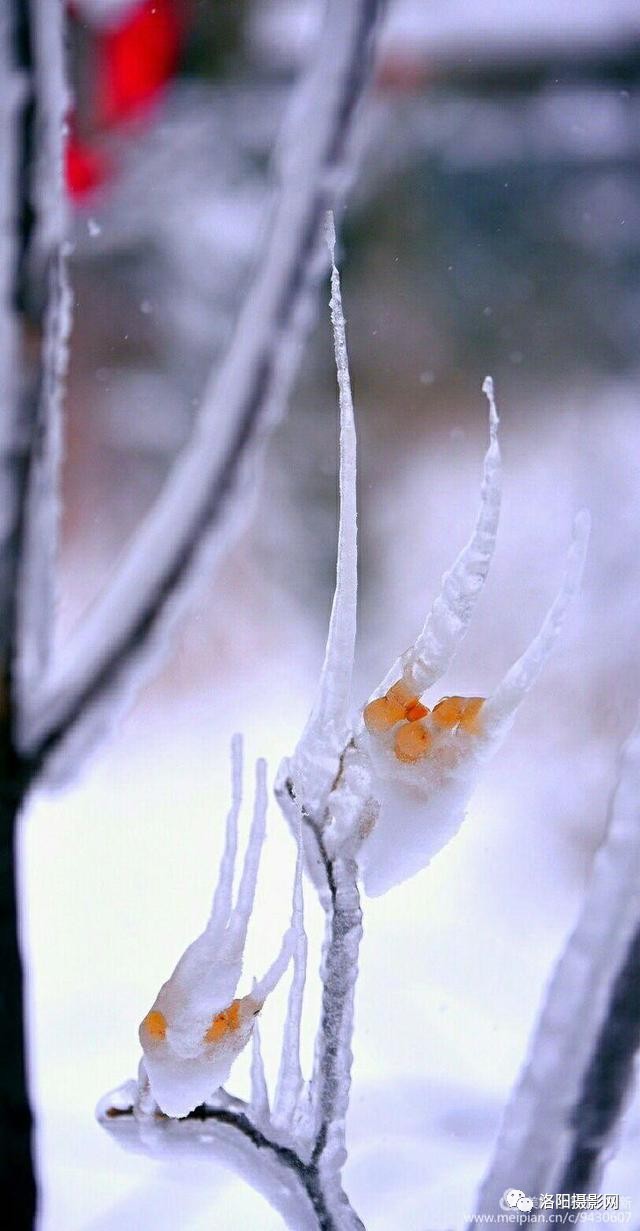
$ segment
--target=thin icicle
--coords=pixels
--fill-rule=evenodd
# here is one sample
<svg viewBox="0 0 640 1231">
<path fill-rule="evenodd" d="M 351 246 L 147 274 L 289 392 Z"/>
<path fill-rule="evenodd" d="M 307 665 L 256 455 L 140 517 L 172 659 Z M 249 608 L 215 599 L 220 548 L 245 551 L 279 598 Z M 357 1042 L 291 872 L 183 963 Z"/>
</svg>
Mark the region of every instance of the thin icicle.
<svg viewBox="0 0 640 1231">
<path fill-rule="evenodd" d="M 293 928 L 289 927 L 284 935 L 278 955 L 262 977 L 255 984 L 254 994 L 259 1001 L 263 1001 L 274 989 L 286 970 L 294 951 L 296 936 Z"/>
<path fill-rule="evenodd" d="M 235 995 L 242 969 L 247 927 L 252 911 L 265 830 L 267 806 L 266 763 L 261 759 L 257 761 L 254 811 L 236 904 L 229 916 L 237 837 L 237 818 L 241 799 L 242 747 L 239 735 L 232 741 L 232 803 L 227 822 L 227 837 L 211 916 L 203 933 L 188 946 L 140 1026 L 139 1035 L 144 1052 L 145 1068 L 154 1098 L 167 1115 L 184 1116 L 223 1084 L 236 1057 L 249 1041 L 259 1009 L 288 966 L 295 946 L 296 935 L 293 925 L 287 929 L 278 956 L 248 995 L 237 999 Z"/>
<path fill-rule="evenodd" d="M 209 926 L 212 930 L 216 930 L 228 921 L 231 909 L 233 882 L 238 839 L 238 821 L 242 802 L 243 742 L 241 734 L 234 734 L 231 743 L 231 771 L 232 802 L 226 822 L 225 845 L 220 865 L 217 885 L 214 896 Z"/>
<path fill-rule="evenodd" d="M 477 1213 L 495 1214 L 504 1189 L 515 1181 L 528 1195 L 561 1190 L 578 1134 L 591 1128 L 591 1117 L 584 1116 L 585 1081 L 607 1022 L 611 1016 L 617 981 L 640 925 L 640 720 L 622 752 L 619 781 L 613 797 L 608 828 L 594 861 L 590 882 L 577 923 L 556 968 L 533 1037 L 529 1057 L 506 1110 L 491 1166 L 480 1192 Z M 607 1147 L 606 1136 L 588 1142 L 598 1158 Z M 614 1021 L 615 1053 L 618 1057 L 624 1035 Z M 603 1096 L 603 1088 L 591 1092 L 597 1099 Z M 577 1191 L 589 1191 L 589 1182 L 584 1189 L 579 1183 Z M 619 1101 L 624 1091 L 615 1091 Z"/>
<path fill-rule="evenodd" d="M 382 695 L 398 680 L 403 679 L 418 696 L 445 674 L 467 631 L 476 603 L 488 574 L 494 551 L 499 522 L 501 502 L 501 457 L 498 436 L 499 419 L 495 403 L 492 377 L 486 377 L 482 387 L 489 403 L 489 424 L 490 442 L 484 461 L 480 506 L 473 534 L 451 568 L 442 578 L 441 589 L 431 608 L 422 631 L 413 646 L 399 658 L 373 696 Z"/>
<path fill-rule="evenodd" d="M 248 926 L 253 906 L 261 853 L 266 831 L 266 818 L 268 803 L 266 780 L 267 768 L 264 758 L 259 758 L 256 763 L 255 792 L 255 802 L 251 829 L 236 901 L 229 924 L 229 936 L 243 948 L 245 943 Z"/>
<path fill-rule="evenodd" d="M 340 447 L 339 480 L 340 507 L 335 590 L 333 600 L 324 659 L 317 695 L 307 723 L 290 764 L 289 771 L 305 802 L 320 800 L 335 777 L 337 762 L 348 739 L 348 723 L 357 616 L 357 508 L 356 485 L 356 435 L 339 272 L 335 263 L 335 227 L 332 213 L 327 213 L 325 235 L 332 261 L 330 305 L 339 396 L 340 420 Z"/>
<path fill-rule="evenodd" d="M 512 715 L 534 683 L 547 660 L 562 630 L 567 613 L 581 585 L 590 532 L 590 514 L 583 509 L 574 520 L 572 541 L 569 549 L 564 579 L 539 632 L 522 655 L 513 665 L 485 704 L 483 712 L 483 727 L 489 735 Z"/>
<path fill-rule="evenodd" d="M 340 276 L 335 263 L 335 230 L 333 214 L 328 212 L 325 235 L 332 261 L 330 305 L 339 396 L 340 418 L 339 484 L 340 507 L 335 589 L 318 695 L 309 724 L 326 731 L 328 724 L 341 740 L 349 709 L 356 630 L 357 600 L 357 544 L 356 437 L 346 338 L 346 329 L 341 295 Z"/>
<path fill-rule="evenodd" d="M 269 1097 L 261 1048 L 260 1030 L 258 1021 L 256 1018 L 251 1040 L 252 1047 L 250 1073 L 250 1105 L 255 1114 L 260 1118 L 268 1118 L 270 1114 Z M 255 980 L 253 991 L 255 996 Z"/>
<path fill-rule="evenodd" d="M 302 878 L 302 841 L 299 833 L 293 893 L 291 922 L 295 939 L 293 953 L 293 976 L 289 994 L 274 1107 L 274 1123 L 291 1126 L 303 1087 L 303 1078 L 300 1053 L 301 1023 L 307 965 L 307 938 L 304 926 L 304 912 Z"/>
</svg>

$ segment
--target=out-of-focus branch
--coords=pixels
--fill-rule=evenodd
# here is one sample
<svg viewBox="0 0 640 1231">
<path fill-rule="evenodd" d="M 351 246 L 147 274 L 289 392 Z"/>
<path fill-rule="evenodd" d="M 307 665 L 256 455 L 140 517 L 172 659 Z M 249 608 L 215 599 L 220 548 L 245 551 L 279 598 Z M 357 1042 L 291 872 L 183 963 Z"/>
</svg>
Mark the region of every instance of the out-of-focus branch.
<svg viewBox="0 0 640 1231">
<path fill-rule="evenodd" d="M 591 1060 L 583 1079 L 581 1094 L 571 1117 L 571 1140 L 564 1172 L 559 1184 L 559 1190 L 572 1193 L 590 1191 L 598 1181 L 607 1155 L 607 1148 L 619 1118 L 624 1110 L 633 1082 L 635 1062 L 640 1044 L 640 921 L 623 963 L 612 986 L 607 1012 L 596 1040 Z"/>
<path fill-rule="evenodd" d="M 151 640 L 156 644 L 175 616 L 185 584 L 205 557 L 210 565 L 249 499 L 249 481 L 290 387 L 309 310 L 309 293 L 324 268 L 318 244 L 325 213 L 342 189 L 355 110 L 365 82 L 372 36 L 383 0 L 328 0 L 317 56 L 297 96 L 278 155 L 282 185 L 264 258 L 240 317 L 227 358 L 205 393 L 202 410 L 192 437 L 154 508 L 136 535 L 105 592 L 70 643 L 68 651 L 41 683 L 34 679 L 21 697 L 19 733 L 22 750 L 37 767 L 88 714 L 93 727 L 106 721 L 110 698 L 119 698 L 132 677 L 132 668 L 143 665 Z"/>
<path fill-rule="evenodd" d="M 533 1039 L 527 1063 L 505 1112 L 493 1160 L 479 1195 L 477 1214 L 495 1215 L 502 1195 L 515 1176 L 524 1193 L 587 1191 L 597 1179 L 611 1134 L 623 1107 L 632 1078 L 633 1063 L 640 1039 L 640 997 L 637 990 L 640 973 L 640 822 L 640 721 L 623 749 L 621 767 L 605 837 L 595 857 L 590 885 L 577 923 L 554 973 Z"/>
<path fill-rule="evenodd" d="M 71 296 L 66 273 L 65 238 L 67 215 L 63 168 L 64 122 L 68 107 L 64 62 L 62 5 L 43 2 L 31 4 L 32 35 L 35 49 L 33 70 L 36 107 L 34 118 L 35 139 L 30 174 L 30 199 L 34 217 L 29 246 L 24 255 L 26 299 L 24 309 L 37 331 L 37 352 L 32 358 L 34 373 L 30 383 L 33 422 L 18 585 L 17 674 L 25 678 L 25 687 L 41 676 L 47 664 L 50 646 L 55 585 L 54 577 L 59 507 L 58 486 L 62 439 L 62 405 L 68 356 L 67 344 L 71 321 Z M 25 690 L 18 686 L 18 696 Z"/>
<path fill-rule="evenodd" d="M 323 1187 L 317 1165 L 306 1160 L 288 1139 L 255 1122 L 255 1109 L 236 1099 L 203 1105 L 184 1120 L 171 1120 L 164 1117 L 142 1115 L 135 1103 L 135 1082 L 106 1097 L 98 1110 L 98 1120 L 123 1148 L 146 1153 L 154 1157 L 166 1155 L 172 1159 L 182 1156 L 209 1159 L 213 1156 L 232 1167 L 281 1214 L 287 1226 L 294 1231 L 362 1231 L 363 1225 L 346 1203 L 335 1217 Z"/>
<path fill-rule="evenodd" d="M 51 101 L 57 69 L 61 69 L 61 6 L 44 0 L 3 4 L 0 14 L 0 457 L 0 1039 L 0 1185 L 4 1222 L 19 1231 L 33 1226 L 36 1197 L 31 1145 L 32 1119 L 27 1088 L 23 1012 L 23 976 L 18 930 L 15 843 L 16 826 L 30 775 L 15 746 L 16 661 L 19 639 L 18 579 L 25 554 L 29 476 L 45 430 L 38 411 L 49 365 L 41 363 L 44 323 L 51 311 L 52 284 L 48 274 L 48 257 L 55 254 L 60 233 L 53 221 L 61 200 L 60 175 L 55 173 L 47 155 L 62 136 Z"/>
</svg>

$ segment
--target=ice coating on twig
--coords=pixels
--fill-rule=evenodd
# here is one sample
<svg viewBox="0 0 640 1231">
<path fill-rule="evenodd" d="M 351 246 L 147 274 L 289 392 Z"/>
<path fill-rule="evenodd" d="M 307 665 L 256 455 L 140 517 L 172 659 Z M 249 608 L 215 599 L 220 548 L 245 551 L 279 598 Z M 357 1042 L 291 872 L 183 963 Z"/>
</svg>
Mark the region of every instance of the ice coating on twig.
<svg viewBox="0 0 640 1231">
<path fill-rule="evenodd" d="M 270 1110 L 269 1097 L 262 1054 L 259 1023 L 256 1019 L 251 1039 L 252 1050 L 251 1055 L 250 1078 L 251 1087 L 250 1101 L 251 1107 L 259 1118 L 269 1118 Z"/>
<path fill-rule="evenodd" d="M 336 581 L 324 660 L 316 698 L 304 731 L 293 755 L 282 767 L 279 779 L 289 778 L 298 798 L 315 813 L 321 812 L 336 775 L 342 754 L 349 737 L 348 719 L 356 629 L 357 575 L 356 437 L 339 275 L 335 262 L 335 228 L 332 214 L 327 214 L 325 233 L 332 261 L 330 304 L 339 395 L 340 425 L 339 497 L 340 503 Z M 297 804 L 291 811 L 294 825 L 298 824 Z"/>
<path fill-rule="evenodd" d="M 379 815 L 371 831 L 365 835 L 357 856 L 366 892 L 374 897 L 420 871 L 441 848 L 456 834 L 464 818 L 466 807 L 483 766 L 504 740 L 518 706 L 533 685 L 560 635 L 570 606 L 579 591 L 589 538 L 590 518 L 584 510 L 575 519 L 563 582 L 538 634 L 523 655 L 514 663 L 489 699 L 473 698 L 477 711 L 472 722 L 444 728 L 436 715 L 444 701 L 415 721 L 394 718 L 388 730 L 361 727 L 357 736 L 357 750 L 371 768 L 370 792 L 379 803 Z M 402 737 L 423 739 L 423 752 L 418 741 L 416 754 L 402 755 Z M 398 680 L 397 667 L 388 678 L 394 682 Z M 448 698 L 447 702 L 466 701 L 462 698 Z M 411 688 L 418 692 L 415 676 Z M 488 567 L 489 551 L 484 558 Z"/>
<path fill-rule="evenodd" d="M 33 211 L 33 225 L 28 242 L 32 305 L 31 318 L 41 345 L 39 378 L 26 398 L 33 403 L 34 421 L 29 448 L 27 495 L 24 508 L 23 539 L 17 595 L 17 626 L 16 692 L 20 711 L 39 687 L 49 659 L 54 625 L 55 581 L 58 524 L 60 515 L 59 474 L 63 443 L 62 417 L 73 301 L 66 268 L 67 195 L 64 184 L 64 122 L 70 103 L 65 74 L 64 5 L 41 3 L 31 5 L 29 17 L 33 38 L 35 85 L 37 94 L 38 132 L 31 169 L 30 200 Z"/>
<path fill-rule="evenodd" d="M 488 735 L 512 715 L 534 683 L 552 651 L 561 632 L 569 609 L 580 588 L 590 534 L 590 515 L 585 509 L 575 516 L 571 546 L 568 553 L 564 579 L 539 632 L 522 655 L 513 665 L 485 704 L 483 712 L 483 726 Z"/>
<path fill-rule="evenodd" d="M 266 832 L 266 817 L 268 802 L 266 779 L 266 761 L 260 757 L 256 764 L 255 800 L 252 824 L 234 911 L 229 923 L 229 936 L 244 948 L 249 921 L 252 913 L 262 848 Z"/>
<path fill-rule="evenodd" d="M 288 1001 L 274 1105 L 273 1122 L 282 1125 L 291 1126 L 303 1086 L 303 1078 L 300 1054 L 300 1045 L 302 1013 L 307 964 L 307 938 L 304 926 L 304 913 L 302 879 L 302 843 L 299 832 L 291 917 L 293 937 L 293 974 Z"/>
<path fill-rule="evenodd" d="M 225 843 L 211 915 L 202 934 L 185 950 L 168 981 L 163 985 L 140 1027 L 140 1039 L 144 1053 L 144 1065 L 154 1098 L 166 1115 L 185 1116 L 225 1081 L 232 1064 L 251 1036 L 256 1016 L 268 994 L 273 990 L 291 959 L 295 938 L 293 925 L 287 930 L 277 957 L 249 995 L 233 999 L 241 973 L 248 923 L 252 912 L 261 853 L 265 835 L 267 803 L 266 764 L 262 759 L 256 763 L 255 799 L 252 822 L 236 902 L 231 907 L 232 889 L 237 846 L 237 823 L 241 800 L 242 742 L 236 735 L 232 743 L 232 804 L 228 814 Z"/>
<path fill-rule="evenodd" d="M 330 303 L 340 407 L 339 485 L 340 508 L 335 588 L 323 665 L 316 698 L 306 725 L 288 768 L 299 795 L 306 803 L 319 800 L 327 791 L 335 776 L 338 761 L 348 738 L 348 722 L 356 631 L 357 585 L 356 435 L 339 272 L 335 263 L 335 227 L 332 213 L 327 213 L 325 235 L 332 262 Z"/>
<path fill-rule="evenodd" d="M 227 817 L 225 833 L 225 844 L 219 870 L 218 880 L 214 896 L 209 926 L 212 930 L 223 924 L 228 919 L 231 908 L 234 874 L 238 837 L 238 822 L 242 801 L 243 743 L 241 734 L 234 734 L 231 743 L 231 779 L 232 803 Z"/>
<path fill-rule="evenodd" d="M 441 589 L 431 608 L 422 631 L 413 646 L 397 660 L 374 696 L 384 693 L 389 685 L 401 678 L 419 695 L 441 677 L 448 668 L 466 633 L 478 598 L 488 574 L 495 546 L 501 508 L 501 457 L 498 436 L 499 419 L 495 403 L 492 377 L 487 376 L 483 384 L 483 390 L 489 402 L 489 446 L 485 456 L 479 510 L 473 534 L 451 568 L 442 578 Z"/>
<path fill-rule="evenodd" d="M 640 833 L 639 814 L 640 784 L 640 719 L 623 749 L 618 782 L 614 792 L 607 831 L 595 856 L 590 881 L 576 924 L 551 980 L 532 1040 L 527 1061 L 504 1115 L 493 1159 L 479 1195 L 477 1213 L 494 1214 L 506 1185 L 513 1176 L 526 1193 L 562 1191 L 568 1161 L 575 1151 L 579 1135 L 593 1130 L 594 1139 L 587 1142 L 595 1156 L 595 1166 L 607 1147 L 608 1135 L 594 1117 L 594 1107 L 584 1107 L 584 1080 L 608 1024 L 616 1044 L 607 1064 L 612 1080 L 612 1054 L 619 1060 L 625 1034 L 622 1021 L 615 1022 L 614 990 L 640 927 Z M 603 1101 L 603 1085 L 591 1081 L 591 1095 Z M 626 1077 L 631 1077 L 634 1037 Z M 580 1189 L 594 1186 L 587 1181 Z"/>
</svg>

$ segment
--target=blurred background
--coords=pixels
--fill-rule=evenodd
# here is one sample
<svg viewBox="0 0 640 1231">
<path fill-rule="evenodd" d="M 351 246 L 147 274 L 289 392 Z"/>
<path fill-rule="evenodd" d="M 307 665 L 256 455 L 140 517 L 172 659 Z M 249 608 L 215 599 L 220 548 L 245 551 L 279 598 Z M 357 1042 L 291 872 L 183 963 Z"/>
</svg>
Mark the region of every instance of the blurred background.
<svg viewBox="0 0 640 1231">
<path fill-rule="evenodd" d="M 546 980 L 579 906 L 593 852 L 602 836 L 620 743 L 634 722 L 639 694 L 640 15 L 635 0 L 466 0 L 395 0 L 389 7 L 374 83 L 361 119 L 358 172 L 341 225 L 343 283 L 360 447 L 361 607 L 355 700 L 364 699 L 420 626 L 443 571 L 466 540 L 475 515 L 488 424 L 481 379 L 493 374 L 501 413 L 506 495 L 496 559 L 467 642 L 439 692 L 486 694 L 534 634 L 559 583 L 573 512 L 587 504 L 595 522 L 585 589 L 567 633 L 477 792 L 460 835 L 419 878 L 365 905 L 346 1186 L 369 1231 L 457 1228 L 472 1208 L 506 1098 L 521 1063 Z M 234 730 L 244 730 L 249 758 L 266 754 L 273 772 L 301 733 L 321 661 L 335 567 L 337 418 L 332 346 L 324 293 L 288 416 L 272 440 L 252 515 L 240 538 L 181 626 L 169 659 L 110 741 L 65 791 L 38 796 L 23 831 L 23 929 L 30 970 L 31 1071 L 38 1119 L 43 1231 L 280 1228 L 282 1220 L 244 1182 L 218 1164 L 160 1162 L 123 1153 L 95 1124 L 92 1109 L 104 1091 L 136 1073 L 138 1025 L 181 952 L 206 919 L 227 802 L 228 744 Z M 58 637 L 65 639 L 156 494 L 190 429 L 207 376 L 223 353 L 264 239 L 274 190 L 268 164 L 288 97 L 319 25 L 320 0 L 77 0 L 69 9 L 69 63 L 73 92 L 67 156 L 75 310 L 68 396 Z M 246 978 L 264 968 L 283 931 L 295 852 L 274 806 Z M 602 1189 L 630 1199 L 634 1224 L 640 1219 L 640 1102 L 631 1103 Z M 321 921 L 309 890 L 310 982 L 306 1046 L 311 1056 Z M 285 988 L 263 1016 L 266 1057 L 275 1065 Z M 230 1088 L 243 1094 L 247 1071 L 240 1060 Z"/>
</svg>

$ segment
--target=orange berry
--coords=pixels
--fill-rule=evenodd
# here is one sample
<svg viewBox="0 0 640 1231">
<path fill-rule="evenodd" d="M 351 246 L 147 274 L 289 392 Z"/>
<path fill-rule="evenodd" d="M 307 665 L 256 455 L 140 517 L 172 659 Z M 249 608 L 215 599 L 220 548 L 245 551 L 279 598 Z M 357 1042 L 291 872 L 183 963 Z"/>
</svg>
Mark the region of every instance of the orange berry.
<svg viewBox="0 0 640 1231">
<path fill-rule="evenodd" d="M 385 695 L 370 702 L 364 707 L 363 716 L 366 728 L 372 734 L 382 733 L 388 730 L 403 717 L 404 712 L 401 708 L 390 703 Z"/>
<path fill-rule="evenodd" d="M 226 1034 L 231 1031 L 235 1031 L 239 1025 L 239 1000 L 236 999 L 231 1002 L 230 1006 L 213 1017 L 211 1024 L 205 1033 L 203 1039 L 204 1043 L 213 1043 L 218 1041 Z"/>
<path fill-rule="evenodd" d="M 466 705 L 460 719 L 460 726 L 466 731 L 473 734 L 477 733 L 480 726 L 479 717 L 479 713 L 484 703 L 484 698 L 479 697 L 467 698 Z"/>
<path fill-rule="evenodd" d="M 458 725 L 465 706 L 465 698 L 456 696 L 442 698 L 434 707 L 432 713 L 433 719 L 439 725 L 448 729 L 452 729 Z"/>
<path fill-rule="evenodd" d="M 413 763 L 426 757 L 432 743 L 432 735 L 422 721 L 417 721 L 403 724 L 397 732 L 395 740 L 395 756 L 404 763 Z"/>
<path fill-rule="evenodd" d="M 146 1016 L 143 1021 L 141 1029 L 144 1029 L 149 1036 L 155 1040 L 162 1041 L 166 1035 L 167 1024 L 166 1019 L 160 1011 L 156 1010 L 151 1010 Z"/>
<path fill-rule="evenodd" d="M 444 698 L 433 708 L 433 719 L 441 726 L 451 730 L 460 727 L 470 733 L 476 732 L 478 728 L 477 717 L 485 699 L 478 697 L 469 698 L 454 696 Z"/>
<path fill-rule="evenodd" d="M 397 681 L 388 691 L 385 696 L 372 701 L 364 708 L 363 715 L 366 727 L 372 733 L 380 733 L 388 730 L 406 717 L 412 722 L 424 716 L 429 712 L 421 703 L 403 681 Z"/>
</svg>

